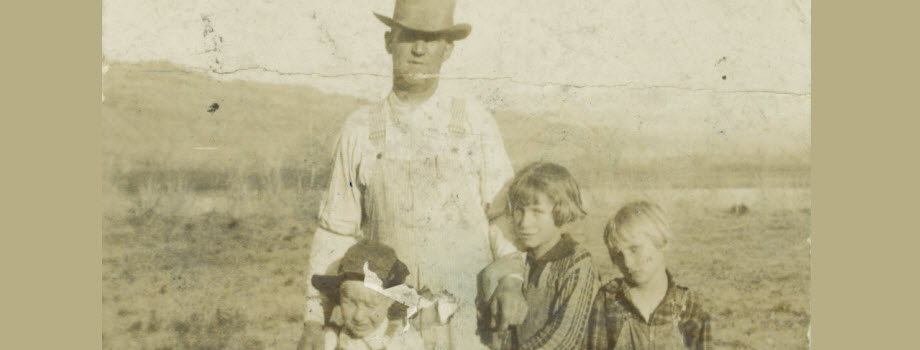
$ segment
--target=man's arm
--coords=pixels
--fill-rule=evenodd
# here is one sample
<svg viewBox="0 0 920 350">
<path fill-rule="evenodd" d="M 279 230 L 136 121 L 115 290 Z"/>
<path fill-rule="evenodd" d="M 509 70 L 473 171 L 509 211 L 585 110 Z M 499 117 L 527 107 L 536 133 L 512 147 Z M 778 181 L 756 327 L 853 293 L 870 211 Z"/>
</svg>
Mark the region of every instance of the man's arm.
<svg viewBox="0 0 920 350">
<path fill-rule="evenodd" d="M 475 132 L 479 135 L 481 148 L 480 189 L 484 206 L 487 210 L 487 216 L 492 219 L 505 213 L 507 202 L 507 188 L 514 175 L 514 171 L 497 124 L 491 113 L 481 106 L 475 104 L 472 112 L 479 115 L 475 118 L 478 125 Z"/>
<path fill-rule="evenodd" d="M 474 103 L 469 109 L 474 115 L 474 133 L 479 136 L 481 149 L 480 157 L 480 191 L 486 216 L 491 223 L 488 232 L 493 258 L 495 260 L 512 253 L 520 251 L 515 245 L 512 235 L 510 216 L 506 209 L 508 204 L 507 199 L 508 187 L 514 175 L 512 165 L 505 148 L 504 143 L 497 124 L 491 113 L 480 105 Z"/>
<path fill-rule="evenodd" d="M 357 238 L 353 236 L 338 235 L 320 227 L 315 232 L 310 254 L 310 262 L 305 319 L 306 322 L 317 322 L 325 325 L 327 310 L 331 310 L 332 305 L 327 305 L 328 301 L 313 285 L 310 281 L 313 276 L 330 274 L 334 273 L 337 267 L 337 263 L 348 249 L 357 242 Z"/>
<path fill-rule="evenodd" d="M 355 243 L 358 237 L 361 219 L 361 193 L 357 185 L 357 171 L 361 153 L 361 134 L 356 131 L 356 127 L 349 123 L 353 118 L 349 118 L 337 142 L 329 187 L 320 205 L 317 228 L 311 245 L 310 252 L 307 298 L 305 305 L 304 326 L 302 337 L 298 345 L 298 349 L 314 350 L 323 348 L 323 327 L 326 323 L 327 314 L 332 305 L 326 305 L 329 301 L 312 285 L 312 276 L 334 273 L 335 264 L 344 254 L 347 249 Z"/>
<path fill-rule="evenodd" d="M 474 133 L 480 137 L 481 152 L 480 157 L 480 191 L 486 216 L 490 223 L 487 233 L 493 260 L 497 261 L 515 254 L 522 254 L 520 249 L 515 245 L 513 235 L 513 222 L 507 212 L 507 190 L 514 173 L 497 124 L 489 111 L 474 103 L 473 107 L 468 109 L 474 114 Z M 483 301 L 488 308 L 483 310 L 490 321 L 485 326 L 494 329 L 505 330 L 508 326 L 522 323 L 527 314 L 527 305 L 522 293 L 523 273 L 523 257 L 521 263 L 501 264 L 485 271 L 481 276 L 480 281 L 484 294 Z"/>
<path fill-rule="evenodd" d="M 321 203 L 318 216 L 318 224 L 311 246 L 307 297 L 308 297 L 305 320 L 325 322 L 320 294 L 311 283 L 312 276 L 333 273 L 329 269 L 357 239 L 362 216 L 361 197 L 362 193 L 359 189 L 357 171 L 361 156 L 361 133 L 357 131 L 358 125 L 353 124 L 354 118 L 350 117 L 337 140 L 329 186 Z"/>
<path fill-rule="evenodd" d="M 584 258 L 572 267 L 564 278 L 562 291 L 556 297 L 555 307 L 546 324 L 529 339 L 523 339 L 520 344 L 520 349 L 524 350 L 539 349 L 543 350 L 558 349 L 580 349 L 584 347 L 586 342 L 586 330 L 591 309 L 599 283 L 597 274 L 589 258 Z"/>
</svg>

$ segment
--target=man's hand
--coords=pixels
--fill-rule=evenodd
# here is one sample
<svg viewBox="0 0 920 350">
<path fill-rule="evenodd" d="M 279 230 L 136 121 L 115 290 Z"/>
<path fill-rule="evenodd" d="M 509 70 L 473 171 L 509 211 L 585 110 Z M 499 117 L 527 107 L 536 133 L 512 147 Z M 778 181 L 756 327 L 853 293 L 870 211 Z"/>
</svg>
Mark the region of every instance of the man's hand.
<svg viewBox="0 0 920 350">
<path fill-rule="evenodd" d="M 297 350 L 325 350 L 325 337 L 324 328 L 321 323 L 313 321 L 306 321 L 304 324 L 304 328 L 302 336 L 297 345 Z"/>
<path fill-rule="evenodd" d="M 522 292 L 523 279 L 513 276 L 504 276 L 500 281 L 490 301 L 491 321 L 491 327 L 500 331 L 507 330 L 509 326 L 522 324 L 527 314 L 528 308 Z"/>
</svg>

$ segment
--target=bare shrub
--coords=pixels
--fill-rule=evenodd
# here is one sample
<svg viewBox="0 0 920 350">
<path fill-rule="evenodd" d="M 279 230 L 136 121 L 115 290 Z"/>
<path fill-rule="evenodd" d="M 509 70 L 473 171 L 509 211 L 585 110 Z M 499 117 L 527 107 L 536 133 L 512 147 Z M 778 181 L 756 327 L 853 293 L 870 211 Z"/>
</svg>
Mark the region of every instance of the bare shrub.
<svg viewBox="0 0 920 350">
<path fill-rule="evenodd" d="M 750 210 L 748 206 L 742 203 L 740 204 L 736 204 L 732 206 L 729 210 L 729 214 L 737 216 L 742 216 L 747 214 L 751 211 Z"/>
</svg>

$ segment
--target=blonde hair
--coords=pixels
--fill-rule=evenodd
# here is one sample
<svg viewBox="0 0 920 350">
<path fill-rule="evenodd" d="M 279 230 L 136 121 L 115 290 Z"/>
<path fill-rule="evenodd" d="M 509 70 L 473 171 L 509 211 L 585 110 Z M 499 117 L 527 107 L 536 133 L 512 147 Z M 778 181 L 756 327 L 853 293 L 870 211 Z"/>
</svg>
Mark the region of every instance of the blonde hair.
<svg viewBox="0 0 920 350">
<path fill-rule="evenodd" d="M 553 206 L 552 213 L 555 225 L 559 227 L 584 217 L 586 213 L 583 206 L 579 187 L 573 177 L 565 167 L 557 164 L 545 162 L 537 162 L 529 165 L 517 173 L 512 182 L 509 191 L 509 208 L 512 212 L 525 206 L 536 203 L 539 194 L 545 194 Z"/>
<path fill-rule="evenodd" d="M 604 240 L 608 247 L 612 247 L 614 235 L 625 236 L 637 223 L 645 223 L 650 224 L 656 229 L 647 236 L 655 245 L 659 249 L 663 248 L 669 244 L 673 236 L 671 228 L 664 210 L 656 204 L 644 201 L 637 201 L 628 203 L 619 209 L 615 216 L 609 219 L 605 228 Z"/>
</svg>

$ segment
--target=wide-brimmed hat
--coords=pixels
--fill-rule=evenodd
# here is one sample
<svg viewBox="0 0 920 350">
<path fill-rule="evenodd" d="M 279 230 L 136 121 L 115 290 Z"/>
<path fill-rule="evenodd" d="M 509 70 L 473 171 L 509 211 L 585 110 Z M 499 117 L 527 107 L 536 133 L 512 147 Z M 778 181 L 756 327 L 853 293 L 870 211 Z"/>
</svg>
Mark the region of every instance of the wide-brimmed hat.
<svg viewBox="0 0 920 350">
<path fill-rule="evenodd" d="M 374 12 L 375 16 L 385 24 L 391 27 L 400 27 L 415 31 L 444 35 L 451 40 L 461 40 L 467 37 L 471 31 L 471 26 L 465 23 L 453 24 L 453 14 L 457 0 L 396 0 L 393 18 Z"/>
<path fill-rule="evenodd" d="M 382 288 L 388 288 L 404 283 L 409 271 L 406 265 L 399 260 L 394 250 L 390 247 L 380 243 L 369 241 L 361 241 L 348 249 L 341 260 L 336 275 L 313 275 L 311 282 L 320 292 L 332 296 L 337 295 L 339 286 L 342 281 L 349 280 L 364 281 L 364 267 L 366 263 L 369 270 L 378 276 L 382 283 Z"/>
</svg>

